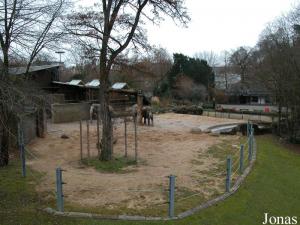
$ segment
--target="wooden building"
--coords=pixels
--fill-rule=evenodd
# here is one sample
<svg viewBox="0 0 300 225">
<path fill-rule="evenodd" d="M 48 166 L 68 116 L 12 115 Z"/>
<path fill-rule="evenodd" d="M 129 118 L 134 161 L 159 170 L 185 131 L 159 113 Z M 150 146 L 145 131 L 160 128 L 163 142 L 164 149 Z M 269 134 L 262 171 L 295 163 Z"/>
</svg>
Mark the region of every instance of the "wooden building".
<svg viewBox="0 0 300 225">
<path fill-rule="evenodd" d="M 38 88 L 51 92 L 52 90 L 52 82 L 55 81 L 59 81 L 59 70 L 60 64 L 52 64 L 48 65 L 36 66 L 31 66 L 28 72 L 29 80 L 31 82 Z M 26 67 L 15 67 L 13 68 L 9 68 L 9 70 L 10 78 L 14 80 L 17 79 L 25 79 Z"/>
</svg>

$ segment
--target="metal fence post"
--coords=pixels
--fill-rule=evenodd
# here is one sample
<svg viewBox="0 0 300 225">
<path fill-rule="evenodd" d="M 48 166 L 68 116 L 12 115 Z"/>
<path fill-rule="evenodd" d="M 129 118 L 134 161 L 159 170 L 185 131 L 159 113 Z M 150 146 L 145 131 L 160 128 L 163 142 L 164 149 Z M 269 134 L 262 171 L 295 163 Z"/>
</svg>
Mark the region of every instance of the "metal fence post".
<svg viewBox="0 0 300 225">
<path fill-rule="evenodd" d="M 249 128 L 250 126 L 249 121 L 248 119 L 247 126 L 247 137 L 249 137 Z"/>
<path fill-rule="evenodd" d="M 232 164 L 232 160 L 231 156 L 228 156 L 227 159 L 227 167 L 226 165 L 227 169 L 226 167 L 227 172 L 226 177 L 226 192 L 230 192 L 231 184 L 231 176 Z"/>
<path fill-rule="evenodd" d="M 23 131 L 19 122 L 18 127 L 18 139 L 19 143 L 20 155 L 22 167 L 22 177 L 26 177 L 26 158 L 25 154 L 24 139 Z"/>
<path fill-rule="evenodd" d="M 251 125 L 250 135 L 248 141 L 249 142 L 248 149 L 248 160 L 250 161 L 252 160 L 253 148 L 253 138 L 254 130 Z"/>
<path fill-rule="evenodd" d="M 62 171 L 60 167 L 59 167 L 57 168 L 56 169 L 56 189 L 57 193 L 56 191 L 57 199 L 57 207 L 58 211 L 63 212 L 64 210 L 64 200 L 63 191 L 62 184 L 63 186 L 62 177 Z"/>
<path fill-rule="evenodd" d="M 251 134 L 248 138 L 248 161 L 252 160 L 251 159 L 251 148 L 252 150 L 251 143 L 252 145 L 251 140 Z"/>
<path fill-rule="evenodd" d="M 240 163 L 239 168 L 241 175 L 243 172 L 243 168 L 244 164 L 243 166 L 244 159 L 243 161 L 244 157 L 244 145 L 241 145 L 240 148 Z"/>
<path fill-rule="evenodd" d="M 174 217 L 175 200 L 175 177 L 174 175 L 170 175 L 169 178 L 169 216 L 170 218 Z"/>
<path fill-rule="evenodd" d="M 251 137 L 250 141 L 251 143 L 251 150 L 250 154 L 251 152 L 250 159 L 251 161 L 252 159 L 253 154 L 253 150 L 254 142 L 253 144 L 254 138 L 254 128 L 251 128 Z"/>
</svg>

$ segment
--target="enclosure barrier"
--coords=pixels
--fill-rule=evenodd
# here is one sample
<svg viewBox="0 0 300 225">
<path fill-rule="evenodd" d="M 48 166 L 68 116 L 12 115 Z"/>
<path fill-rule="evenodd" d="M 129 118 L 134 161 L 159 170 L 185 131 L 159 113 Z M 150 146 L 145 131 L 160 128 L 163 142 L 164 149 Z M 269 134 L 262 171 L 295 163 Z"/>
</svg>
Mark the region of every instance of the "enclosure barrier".
<svg viewBox="0 0 300 225">
<path fill-rule="evenodd" d="M 248 164 L 252 161 L 253 157 L 254 145 L 254 131 L 253 124 L 248 122 L 247 125 L 247 140 L 245 144 L 241 144 L 240 147 L 240 151 L 236 153 L 235 157 L 236 156 L 237 156 L 239 152 L 239 158 L 238 158 L 234 161 L 233 162 L 233 157 L 231 155 L 227 156 L 226 167 L 226 179 L 225 186 L 226 192 L 230 192 L 231 188 L 231 184 L 233 179 L 233 176 L 238 175 L 238 173 L 243 174 L 244 168 L 244 166 L 247 162 L 248 159 Z M 248 146 L 248 158 L 246 159 L 244 157 L 244 150 L 245 146 Z"/>
<path fill-rule="evenodd" d="M 241 181 L 235 182 L 235 177 L 244 175 L 245 168 L 244 170 L 245 165 L 250 165 L 250 163 L 253 159 L 254 145 L 254 131 L 252 123 L 248 123 L 247 127 L 248 133 L 248 137 L 246 143 L 242 144 L 237 152 L 232 156 L 228 156 L 226 160 L 226 165 L 225 194 L 216 199 L 223 200 L 227 197 L 237 189 L 233 190 L 233 186 L 240 185 Z M 186 200 L 201 195 L 197 193 L 179 199 L 175 201 L 176 187 L 175 183 L 176 177 L 175 175 L 168 176 L 169 182 L 167 191 L 168 193 L 168 201 L 156 206 L 168 205 L 168 219 L 175 219 L 182 218 L 193 213 L 193 211 L 189 210 L 176 216 L 175 211 L 176 204 Z M 64 183 L 62 180 L 62 172 L 61 168 L 57 168 L 56 172 L 57 174 L 57 182 L 56 180 L 57 188 L 57 213 L 64 213 L 64 200 L 62 190 L 62 186 Z M 132 190 L 112 189 L 106 191 L 117 191 L 140 192 L 146 192 L 165 191 L 163 190 L 140 190 L 142 189 Z M 126 219 L 131 220 L 147 220 L 147 218 L 138 216 L 137 217 L 131 216 L 127 216 Z M 205 208 L 218 201 L 214 199 L 200 206 L 204 209 Z M 248 147 L 248 157 L 244 158 L 244 150 L 247 145 Z M 152 217 L 153 220 L 164 219 L 166 220 L 166 218 Z M 47 208 L 48 212 L 54 213 L 54 211 Z M 101 218 L 106 218 L 99 215 L 97 215 Z M 248 174 L 249 172 L 249 166 L 248 169 Z"/>
<path fill-rule="evenodd" d="M 169 178 L 169 217 L 172 218 L 174 217 L 174 213 L 175 201 L 175 177 L 174 175 L 170 175 Z"/>
<path fill-rule="evenodd" d="M 175 211 L 177 205 L 186 200 L 201 195 L 201 193 L 196 193 L 186 196 L 180 198 L 176 195 L 178 191 L 177 186 L 175 182 L 178 176 L 172 175 L 163 178 L 166 182 L 168 179 L 168 188 L 156 189 L 136 189 L 124 190 L 120 189 L 98 190 L 101 191 L 116 191 L 139 192 L 159 192 L 167 195 L 167 201 L 155 205 L 155 207 L 166 207 L 168 213 L 168 217 L 156 217 L 134 216 L 106 216 L 88 213 L 65 212 L 64 207 L 64 200 L 63 185 L 67 184 L 63 180 L 63 169 L 59 167 L 56 170 L 56 192 L 51 190 L 49 194 L 56 198 L 57 211 L 50 208 L 44 209 L 48 212 L 56 215 L 76 217 L 85 217 L 103 219 L 138 220 L 167 220 L 184 218 L 200 210 L 208 207 L 216 203 L 225 199 L 236 191 L 245 177 L 248 175 L 253 165 L 256 155 L 256 147 L 254 137 L 254 131 L 252 123 L 248 123 L 247 127 L 248 135 L 246 143 L 242 144 L 237 152 L 231 156 L 228 156 L 226 160 L 226 169 L 224 169 L 225 185 L 225 193 L 216 198 L 187 211 L 176 215 Z M 19 143 L 21 163 L 22 175 L 24 178 L 26 175 L 26 153 L 31 159 L 40 160 L 37 156 L 24 146 L 23 139 L 22 140 L 23 133 L 18 125 L 18 136 L 17 138 Z M 38 198 L 41 203 L 50 205 L 52 204 L 50 199 Z M 29 175 L 38 180 L 39 178 L 36 173 L 28 169 Z M 245 158 L 245 150 L 248 150 L 248 154 Z M 66 173 L 70 173 L 70 171 L 65 171 Z M 136 176 L 131 178 L 136 179 Z M 82 157 L 82 150 L 81 152 L 81 159 Z M 82 141 L 80 145 L 83 145 Z M 82 123 L 80 127 L 82 128 Z"/>
<path fill-rule="evenodd" d="M 57 207 L 57 211 L 60 212 L 64 212 L 64 199 L 63 188 L 63 184 L 67 183 L 63 182 L 62 175 L 63 170 L 59 167 L 57 168 L 56 169 L 56 191 Z M 167 191 L 169 192 L 168 196 L 169 198 L 167 202 L 165 203 L 168 203 L 168 214 L 169 218 L 173 218 L 174 217 L 175 209 L 175 180 L 176 176 L 172 175 L 170 175 L 169 177 L 168 175 L 169 181 L 169 188 Z M 129 190 L 127 191 L 136 192 L 153 192 L 158 190 Z M 110 191 L 123 191 L 125 190 L 119 189 L 113 189 Z"/>
<path fill-rule="evenodd" d="M 63 187 L 63 183 L 64 185 L 62 178 L 62 170 L 59 166 L 56 170 L 56 189 L 57 203 L 57 207 L 58 211 L 63 212 L 64 210 L 64 204 Z"/>
<path fill-rule="evenodd" d="M 232 119 L 241 120 L 249 120 L 262 122 L 273 123 L 276 118 L 274 115 L 270 115 L 262 114 L 261 112 L 257 114 L 252 114 L 244 113 L 243 111 L 239 112 L 229 112 L 211 111 L 203 111 L 203 116 L 213 117 L 220 118 Z"/>
<path fill-rule="evenodd" d="M 25 146 L 25 142 L 23 126 L 23 121 L 20 117 L 16 128 L 16 133 L 15 133 L 10 129 L 8 129 L 9 134 L 11 138 L 15 141 L 19 150 L 19 153 L 20 165 L 18 165 L 17 174 L 19 174 L 20 173 L 22 177 L 27 179 L 29 180 L 33 180 L 38 181 L 42 175 L 42 173 L 37 172 L 39 171 L 34 171 L 29 168 L 26 164 L 27 159 L 40 160 L 38 156 Z M 49 205 L 51 204 L 51 200 L 42 196 L 38 191 L 37 194 L 37 200 L 40 205 L 45 204 Z M 51 190 L 47 193 L 53 197 L 57 196 L 55 192 Z"/>
</svg>

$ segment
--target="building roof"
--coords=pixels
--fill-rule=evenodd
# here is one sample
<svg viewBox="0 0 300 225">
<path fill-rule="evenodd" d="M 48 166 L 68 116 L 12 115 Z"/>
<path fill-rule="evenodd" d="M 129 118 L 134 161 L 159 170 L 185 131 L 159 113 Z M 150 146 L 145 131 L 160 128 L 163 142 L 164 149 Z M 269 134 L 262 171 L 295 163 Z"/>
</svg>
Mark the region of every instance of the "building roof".
<svg viewBox="0 0 300 225">
<path fill-rule="evenodd" d="M 57 67 L 61 66 L 59 65 L 61 64 L 52 64 L 50 65 L 34 66 L 30 66 L 29 70 L 30 74 L 31 72 L 35 72 L 43 70 L 51 69 Z M 9 68 L 9 74 L 12 75 L 20 75 L 25 74 L 26 70 L 26 67 L 12 67 L 14 68 Z"/>
<path fill-rule="evenodd" d="M 84 85 L 83 81 L 81 80 L 72 80 L 67 83 L 70 85 Z"/>
<path fill-rule="evenodd" d="M 87 83 L 86 84 L 87 87 L 99 87 L 100 85 L 100 83 L 99 79 L 95 79 Z"/>
<path fill-rule="evenodd" d="M 129 88 L 127 84 L 128 83 L 123 83 L 119 82 L 114 84 L 113 83 L 112 89 L 117 89 L 115 90 L 124 89 L 128 89 Z"/>
<path fill-rule="evenodd" d="M 76 84 L 68 82 L 62 82 L 56 81 L 52 81 L 53 84 L 62 85 L 68 86 L 79 87 L 86 87 L 84 85 L 80 84 Z"/>
</svg>

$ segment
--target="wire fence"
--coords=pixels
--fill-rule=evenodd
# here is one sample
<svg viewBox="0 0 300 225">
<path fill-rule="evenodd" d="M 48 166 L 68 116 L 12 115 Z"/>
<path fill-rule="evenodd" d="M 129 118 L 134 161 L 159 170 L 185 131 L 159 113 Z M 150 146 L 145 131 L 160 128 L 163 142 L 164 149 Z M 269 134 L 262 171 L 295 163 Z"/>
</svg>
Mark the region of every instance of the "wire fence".
<svg viewBox="0 0 300 225">
<path fill-rule="evenodd" d="M 220 118 L 229 119 L 248 120 L 264 122 L 273 122 L 275 119 L 275 117 L 271 115 L 266 115 L 259 112 L 256 114 L 251 114 L 242 112 L 244 111 L 238 112 L 232 112 L 234 113 L 228 112 L 210 111 L 204 111 L 203 114 L 204 116 Z"/>
<path fill-rule="evenodd" d="M 95 191 L 99 194 L 100 193 L 104 196 L 113 193 L 119 194 L 120 193 L 127 193 L 131 195 L 140 194 L 152 194 L 159 195 L 162 197 L 149 207 L 161 207 L 168 211 L 168 217 L 174 217 L 175 213 L 175 204 L 178 209 L 183 202 L 198 201 L 204 201 L 205 199 L 201 184 L 202 180 L 186 175 L 178 175 L 177 177 L 173 175 L 148 176 L 146 175 L 142 178 L 133 175 L 123 174 L 119 174 L 118 179 L 129 181 L 132 180 L 143 179 L 146 184 L 151 184 L 151 180 L 155 179 L 159 181 L 160 185 L 156 186 L 148 185 L 140 186 L 142 185 L 130 185 L 123 189 L 121 182 L 117 182 L 118 186 L 109 188 L 104 183 L 103 185 L 99 184 L 84 191 Z M 254 135 L 253 125 L 248 122 L 247 129 L 247 140 L 241 145 L 239 150 L 228 156 L 226 160 L 222 161 L 227 168 L 222 171 L 217 171 L 212 175 L 225 183 L 224 192 L 230 192 L 238 177 L 242 175 L 245 169 L 250 163 L 253 157 Z M 58 211 L 64 211 L 64 206 L 65 196 L 68 196 L 68 193 L 64 193 L 65 187 L 72 185 L 71 177 L 78 177 L 78 179 L 88 179 L 92 174 L 78 170 L 68 170 L 64 171 L 61 167 L 56 168 L 56 178 L 52 187 L 48 188 L 46 194 L 37 192 L 40 205 L 48 205 L 53 207 L 57 207 Z M 23 177 L 31 178 L 36 181 L 40 180 L 43 174 L 32 170 L 28 167 L 26 167 L 26 159 L 25 154 L 30 160 L 42 161 L 38 154 L 34 152 L 30 149 L 25 147 L 22 137 L 22 132 L 19 128 L 18 132 L 18 136 L 12 134 L 19 144 L 21 162 L 20 169 L 21 167 Z M 102 180 L 104 175 L 102 174 L 93 173 L 92 179 L 97 179 Z M 193 191 L 183 188 L 187 186 L 194 186 Z"/>
</svg>

